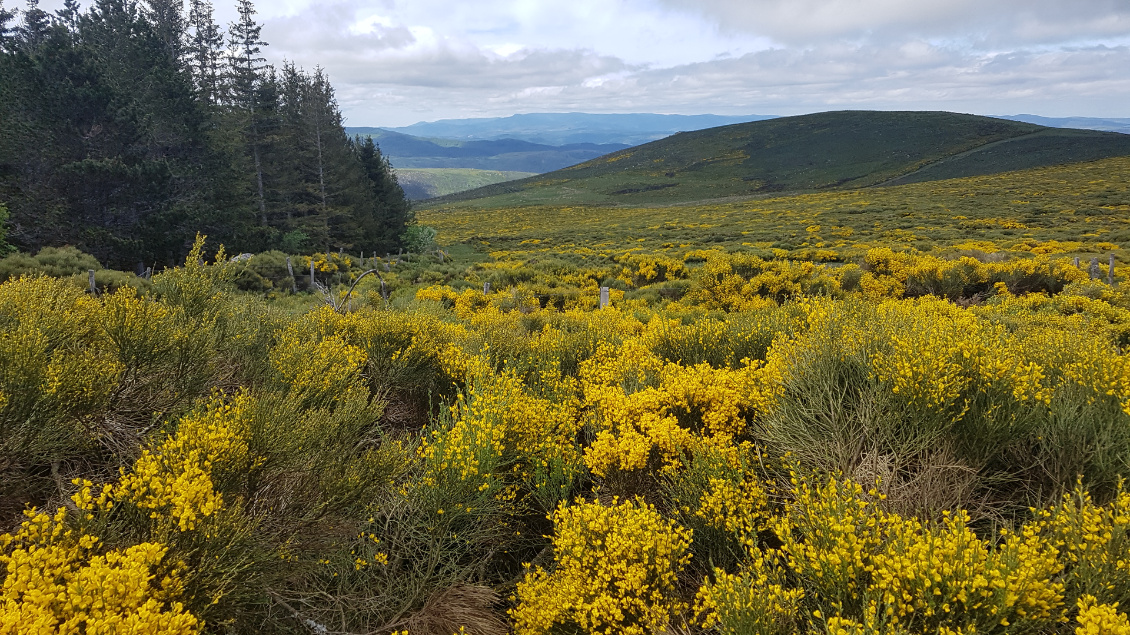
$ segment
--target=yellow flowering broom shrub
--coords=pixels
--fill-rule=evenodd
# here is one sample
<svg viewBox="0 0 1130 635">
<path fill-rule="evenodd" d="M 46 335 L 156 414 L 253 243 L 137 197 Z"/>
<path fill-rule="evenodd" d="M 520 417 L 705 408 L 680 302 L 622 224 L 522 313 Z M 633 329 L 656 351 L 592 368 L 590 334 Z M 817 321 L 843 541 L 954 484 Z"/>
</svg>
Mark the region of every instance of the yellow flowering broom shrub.
<svg viewBox="0 0 1130 635">
<path fill-rule="evenodd" d="M 0 527 L 4 631 L 295 632 L 299 630 L 357 632 L 501 631 L 502 609 L 491 589 L 517 586 L 510 616 L 515 632 L 641 633 L 699 629 L 731 633 L 1008 633 L 1121 632 L 1130 586 L 1125 553 L 1126 498 L 1117 485 L 1130 461 L 1130 373 L 1123 349 L 1130 331 L 1130 295 L 1092 281 L 1053 251 L 1098 248 L 1093 240 L 1026 240 L 1020 257 L 984 256 L 989 240 L 926 254 L 855 241 L 851 230 L 814 217 L 801 219 L 805 243 L 791 251 L 758 239 L 749 253 L 697 252 L 675 239 L 663 250 L 501 240 L 485 263 L 416 259 L 389 273 L 393 298 L 332 309 L 307 296 L 251 299 L 228 286 L 236 267 L 221 256 L 206 264 L 199 239 L 184 266 L 155 275 L 152 284 L 91 297 L 71 281 L 24 278 L 0 286 Z M 323 282 L 353 272 L 348 257 L 315 255 Z M 613 307 L 597 310 L 598 286 L 614 285 Z M 925 237 L 888 227 L 889 235 L 920 247 Z M 474 608 L 454 601 L 467 588 L 480 589 Z M 794 463 L 795 482 L 778 460 L 787 453 Z M 1021 216 L 992 225 L 1018 228 Z"/>
<path fill-rule="evenodd" d="M 610 506 L 580 501 L 571 506 L 563 506 L 552 514 L 555 529 L 553 539 L 555 566 L 551 573 L 537 567 L 518 586 L 516 594 L 518 606 L 511 610 L 515 632 L 523 635 L 554 632 L 561 628 L 577 628 L 586 633 L 640 635 L 662 631 L 685 607 L 675 592 L 676 577 L 689 560 L 690 532 L 662 516 L 651 505 L 614 500 Z"/>
<path fill-rule="evenodd" d="M 15 533 L 0 535 L 0 562 L 6 569 L 0 596 L 0 633 L 15 635 L 61 633 L 151 633 L 155 635 L 188 635 L 200 632 L 202 624 L 178 600 L 181 587 L 177 567 L 166 559 L 168 548 L 160 543 L 146 542 L 120 549 L 106 548 L 98 538 L 82 531 L 83 519 L 63 507 L 53 516 L 33 510 L 26 512 L 27 518 Z"/>
<path fill-rule="evenodd" d="M 1075 635 L 1130 635 L 1130 620 L 1125 613 L 1117 612 L 1118 604 L 1099 604 L 1093 596 L 1084 596 L 1078 600 L 1079 615 L 1077 621 L 1078 625 L 1074 630 Z"/>
<path fill-rule="evenodd" d="M 1065 494 L 1058 504 L 1039 510 L 1035 522 L 1046 537 L 1060 551 L 1060 559 L 1065 568 L 1064 582 L 1069 600 L 1076 601 L 1086 597 L 1104 604 L 1125 605 L 1130 599 L 1130 494 L 1119 490 L 1113 501 L 1103 505 L 1096 504 L 1090 494 L 1077 485 L 1074 492 Z"/>
<path fill-rule="evenodd" d="M 595 407 L 591 424 L 597 434 L 585 454 L 586 466 L 600 477 L 652 468 L 675 470 L 681 466 L 683 456 L 695 443 L 695 432 L 723 442 L 745 435 L 748 421 L 772 408 L 776 397 L 775 369 L 748 360 L 738 369 L 716 369 L 705 363 L 689 367 L 661 362 L 658 357 L 635 340 L 629 340 L 617 350 L 605 345 L 581 365 L 580 378 L 586 404 Z"/>
<path fill-rule="evenodd" d="M 769 528 L 774 518 L 769 498 L 774 488 L 762 479 L 761 452 L 747 440 L 739 445 L 703 442 L 693 448 L 684 468 L 665 480 L 663 491 L 672 508 L 672 514 L 680 523 L 694 532 L 693 552 L 695 566 L 731 568 L 745 558 L 746 554 L 761 543 L 762 536 Z"/>
<path fill-rule="evenodd" d="M 250 468 L 245 437 L 249 397 L 241 394 L 230 402 L 218 398 L 179 422 L 176 432 L 151 450 L 144 450 L 131 469 L 123 472 L 118 482 L 103 485 L 97 493 L 91 481 L 75 481 L 79 488 L 71 500 L 75 512 L 61 506 L 53 517 L 31 509 L 17 533 L 0 535 L 0 561 L 8 567 L 4 581 L 4 612 L 0 619 L 5 632 L 111 632 L 196 633 L 203 624 L 183 606 L 183 563 L 168 562 L 169 542 L 183 542 L 179 535 L 195 532 L 224 508 L 223 496 L 215 489 L 214 480 Z M 116 526 L 113 519 L 123 505 L 143 511 L 149 517 L 148 541 L 112 549 L 98 534 Z M 188 571 L 190 580 L 204 572 Z"/>
<path fill-rule="evenodd" d="M 935 633 L 944 628 L 963 632 L 1002 633 L 1029 632 L 1034 629 L 1052 627 L 1063 620 L 1064 585 L 1057 580 L 1063 567 L 1055 547 L 1040 535 L 1039 527 L 1031 524 L 1018 533 L 1003 531 L 997 545 L 975 535 L 964 512 L 945 516 L 941 523 L 928 523 L 883 512 L 869 497 L 881 496 L 874 490 L 866 494 L 860 485 L 832 478 L 818 486 L 794 475 L 796 500 L 788 505 L 788 513 L 777 521 L 776 530 L 782 542 L 780 552 L 789 570 L 796 575 L 806 601 L 820 616 L 841 618 L 863 626 L 865 633 Z"/>
<path fill-rule="evenodd" d="M 579 473 L 581 458 L 575 440 L 578 428 L 577 404 L 569 401 L 554 402 L 531 394 L 514 373 L 489 374 L 489 368 L 479 367 L 479 374 L 469 377 L 466 395 L 460 394 L 450 409 L 450 426 L 432 428 L 418 451 L 426 467 L 424 485 L 431 487 L 454 488 L 507 498 L 517 496 L 519 488 L 539 501 L 544 509 L 551 509 L 568 494 L 572 483 Z"/>
<path fill-rule="evenodd" d="M 786 569 L 777 563 L 769 561 L 767 556 L 753 549 L 748 560 L 742 564 L 737 573 L 729 573 L 721 569 L 715 569 L 713 582 L 708 579 L 697 594 L 694 608 L 703 625 L 725 635 L 790 635 L 797 632 L 803 620 L 801 603 L 804 597 L 803 589 L 790 588 L 786 580 Z"/>
<path fill-rule="evenodd" d="M 115 500 L 129 503 L 149 512 L 149 516 L 161 525 L 167 522 L 181 532 L 194 530 L 204 519 L 218 513 L 224 506 L 222 494 L 216 490 L 215 480 L 243 473 L 252 467 L 253 459 L 249 456 L 247 442 L 248 417 L 252 402 L 248 394 L 240 394 L 230 401 L 216 397 L 202 409 L 181 419 L 175 433 L 152 450 L 144 450 L 130 471 L 124 474 L 117 485 L 110 491 Z"/>
</svg>

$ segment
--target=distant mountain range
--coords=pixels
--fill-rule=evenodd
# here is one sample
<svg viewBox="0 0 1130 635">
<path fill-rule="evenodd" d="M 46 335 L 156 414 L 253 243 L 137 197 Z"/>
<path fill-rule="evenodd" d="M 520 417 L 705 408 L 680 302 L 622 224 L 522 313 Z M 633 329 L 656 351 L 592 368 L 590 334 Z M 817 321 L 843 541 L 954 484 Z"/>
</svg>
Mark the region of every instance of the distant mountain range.
<svg viewBox="0 0 1130 635">
<path fill-rule="evenodd" d="M 378 143 L 383 154 L 388 157 L 394 168 L 453 168 L 544 173 L 579 163 L 629 147 L 627 144 L 611 143 L 607 144 L 579 143 L 556 145 L 541 144 L 513 138 L 491 139 L 448 139 L 419 137 L 378 128 L 347 128 L 347 133 L 371 137 Z"/>
<path fill-rule="evenodd" d="M 698 115 L 675 115 L 644 113 L 622 114 L 560 113 L 531 113 L 499 118 L 452 119 L 418 123 L 405 127 L 387 128 L 392 131 L 415 136 L 431 138 L 488 140 L 507 138 L 554 146 L 589 143 L 636 145 L 656 140 L 676 133 L 773 118 L 767 115 L 723 116 L 710 114 Z"/>
<path fill-rule="evenodd" d="M 1058 128 L 1070 128 L 1101 131 L 1117 132 L 1130 135 L 1130 118 L 1100 118 L 1078 117 L 1052 118 L 1025 114 L 998 117 L 1000 118 Z"/>
</svg>

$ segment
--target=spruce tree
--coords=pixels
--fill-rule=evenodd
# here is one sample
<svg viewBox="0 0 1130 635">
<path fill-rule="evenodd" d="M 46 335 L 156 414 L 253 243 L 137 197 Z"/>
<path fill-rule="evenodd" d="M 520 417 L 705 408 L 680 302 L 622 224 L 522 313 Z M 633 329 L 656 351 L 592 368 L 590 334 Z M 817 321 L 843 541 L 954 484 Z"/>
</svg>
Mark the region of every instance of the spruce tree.
<svg viewBox="0 0 1130 635">
<path fill-rule="evenodd" d="M 260 73 L 265 67 L 265 58 L 261 57 L 262 47 L 268 44 L 261 40 L 261 27 L 254 19 L 256 11 L 251 0 L 239 0 L 237 7 L 239 18 L 229 25 L 229 72 L 227 85 L 228 101 L 233 110 L 235 131 L 243 138 L 245 147 L 250 157 L 255 197 L 262 227 L 267 227 L 269 223 L 267 215 L 262 149 L 260 143 L 256 107 L 256 87 Z"/>
<path fill-rule="evenodd" d="M 16 18 L 16 12 L 4 8 L 3 0 L 0 0 L 0 52 L 9 51 L 12 39 L 15 34 L 15 29 L 8 25 Z"/>
<path fill-rule="evenodd" d="M 307 219 L 317 214 L 318 198 L 308 185 L 306 177 L 309 173 L 306 167 L 310 162 L 310 148 L 307 142 L 306 125 L 307 118 L 305 113 L 308 76 L 291 62 L 284 62 L 279 82 L 279 137 L 278 141 L 280 165 L 276 166 L 276 175 L 279 180 L 279 196 L 286 232 L 300 231 L 309 238 L 311 228 L 307 227 Z"/>
<path fill-rule="evenodd" d="M 27 0 L 26 7 L 22 13 L 22 22 L 17 31 L 17 36 L 21 47 L 30 54 L 38 49 L 47 36 L 51 26 L 50 15 L 39 8 L 39 0 Z"/>
<path fill-rule="evenodd" d="M 372 216 L 364 221 L 366 241 L 378 250 L 390 250 L 396 248 L 407 226 L 414 221 L 411 206 L 398 182 L 390 164 L 371 137 L 354 137 L 352 146 L 368 178 L 375 205 Z"/>
<path fill-rule="evenodd" d="M 224 40 L 221 30 L 214 20 L 213 5 L 207 0 L 190 0 L 190 8 L 187 23 L 190 32 L 187 39 L 187 62 L 192 74 L 194 82 L 201 100 L 205 105 L 216 105 L 220 100 L 221 64 Z"/>
<path fill-rule="evenodd" d="M 76 33 L 78 29 L 78 23 L 81 11 L 77 0 L 64 0 L 64 7 L 56 11 L 56 15 L 58 22 L 66 28 L 70 33 Z"/>
<path fill-rule="evenodd" d="M 145 0 L 145 7 L 142 14 L 150 25 L 154 34 L 163 45 L 167 55 L 175 64 L 179 63 L 185 53 L 185 35 L 187 23 L 183 10 L 183 0 Z"/>
</svg>

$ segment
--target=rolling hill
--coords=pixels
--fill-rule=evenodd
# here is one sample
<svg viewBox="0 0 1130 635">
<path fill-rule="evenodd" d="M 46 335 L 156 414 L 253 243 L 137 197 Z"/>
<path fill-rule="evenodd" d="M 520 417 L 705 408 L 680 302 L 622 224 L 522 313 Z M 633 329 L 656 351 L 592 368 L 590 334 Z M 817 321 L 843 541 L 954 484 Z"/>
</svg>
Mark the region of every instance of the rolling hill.
<svg viewBox="0 0 1130 635">
<path fill-rule="evenodd" d="M 672 203 L 795 192 L 839 190 L 999 173 L 1013 170 L 1130 155 L 1130 134 L 1054 128 L 996 118 L 941 112 L 839 111 L 745 123 L 678 134 L 535 177 L 488 186 L 436 199 L 429 206 L 453 205 L 490 206 L 557 204 L 635 205 Z"/>
<path fill-rule="evenodd" d="M 484 170 L 544 173 L 580 163 L 628 147 L 623 144 L 603 144 L 581 143 L 554 146 L 515 139 L 469 140 L 424 138 L 376 128 L 346 128 L 349 135 L 372 136 L 394 168 L 463 168 Z"/>
</svg>

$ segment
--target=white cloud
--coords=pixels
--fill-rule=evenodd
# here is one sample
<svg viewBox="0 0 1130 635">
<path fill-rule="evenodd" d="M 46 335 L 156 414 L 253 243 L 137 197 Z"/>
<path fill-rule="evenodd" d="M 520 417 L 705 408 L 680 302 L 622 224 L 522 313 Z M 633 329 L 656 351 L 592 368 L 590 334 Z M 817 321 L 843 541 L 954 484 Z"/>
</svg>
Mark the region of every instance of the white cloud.
<svg viewBox="0 0 1130 635">
<path fill-rule="evenodd" d="M 665 5 L 701 15 L 725 30 L 761 34 L 780 42 L 801 45 L 817 43 L 828 38 L 894 38 L 898 37 L 959 38 L 991 45 L 1053 43 L 1078 39 L 1125 38 L 1130 36 L 1130 5 L 1123 0 L 935 0 L 929 2 L 896 0 L 658 0 Z"/>
<path fill-rule="evenodd" d="M 445 117 L 496 116 L 535 111 L 660 112 L 739 114 L 791 114 L 835 108 L 938 109 L 1004 114 L 1023 111 L 1047 115 L 1130 116 L 1130 1 L 1117 0 L 754 0 L 334 0 L 315 4 L 313 0 L 259 1 L 268 57 L 327 69 L 351 125 L 399 125 Z M 236 17 L 228 0 L 214 0 L 221 23 Z M 62 1 L 43 0 L 45 10 Z"/>
</svg>

